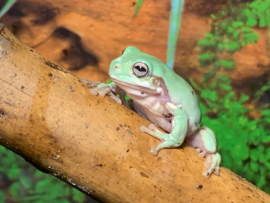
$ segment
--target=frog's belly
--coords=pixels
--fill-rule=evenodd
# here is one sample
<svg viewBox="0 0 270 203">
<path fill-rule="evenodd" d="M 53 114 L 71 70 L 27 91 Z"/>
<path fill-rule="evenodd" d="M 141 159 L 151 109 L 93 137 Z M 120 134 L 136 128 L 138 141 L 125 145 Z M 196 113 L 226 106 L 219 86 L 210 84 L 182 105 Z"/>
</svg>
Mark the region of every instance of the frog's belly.
<svg viewBox="0 0 270 203">
<path fill-rule="evenodd" d="M 151 122 L 157 126 L 161 127 L 164 130 L 168 132 L 171 132 L 172 129 L 171 120 L 170 118 L 166 118 L 154 111 L 149 107 L 145 107 L 135 102 L 134 103 L 134 107 L 137 112 L 138 113 L 142 116 L 146 118 L 151 121 Z M 187 136 L 194 134 L 194 132 L 196 132 L 199 126 L 199 121 L 197 121 L 198 119 L 193 122 L 191 122 L 195 119 L 189 119 L 188 122 L 188 131 L 186 135 Z"/>
<path fill-rule="evenodd" d="M 159 115 L 153 111 L 150 110 L 150 108 L 147 108 L 143 106 L 138 104 L 139 103 L 134 102 L 134 107 L 137 112 L 138 113 L 142 116 L 146 118 L 152 122 L 154 124 L 160 127 L 164 130 L 168 132 L 171 132 L 172 127 L 171 125 L 171 121 L 168 119 L 164 118 L 164 117 Z"/>
</svg>

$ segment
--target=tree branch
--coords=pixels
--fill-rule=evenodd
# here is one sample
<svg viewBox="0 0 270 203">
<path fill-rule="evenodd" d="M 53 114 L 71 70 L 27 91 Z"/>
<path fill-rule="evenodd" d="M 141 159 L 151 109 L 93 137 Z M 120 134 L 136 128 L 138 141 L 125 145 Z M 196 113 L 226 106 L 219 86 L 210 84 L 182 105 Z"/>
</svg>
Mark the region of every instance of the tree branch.
<svg viewBox="0 0 270 203">
<path fill-rule="evenodd" d="M 150 124 L 146 120 L 140 117 L 135 113 L 118 104 L 113 99 L 93 96 L 89 92 L 88 87 L 67 71 L 62 69 L 19 41 L 1 23 L 0 40 L 0 96 L 0 144 L 12 150 L 37 166 L 79 189 L 106 202 L 228 202 L 269 202 L 269 196 L 254 186 L 225 168 L 221 168 L 221 176 L 212 175 L 209 180 L 202 176 L 204 158 L 198 157 L 197 151 L 186 145 L 178 149 L 162 150 L 156 158 L 148 151 L 152 147 L 157 145 L 159 141 L 145 134 L 139 132 L 139 126 Z"/>
</svg>

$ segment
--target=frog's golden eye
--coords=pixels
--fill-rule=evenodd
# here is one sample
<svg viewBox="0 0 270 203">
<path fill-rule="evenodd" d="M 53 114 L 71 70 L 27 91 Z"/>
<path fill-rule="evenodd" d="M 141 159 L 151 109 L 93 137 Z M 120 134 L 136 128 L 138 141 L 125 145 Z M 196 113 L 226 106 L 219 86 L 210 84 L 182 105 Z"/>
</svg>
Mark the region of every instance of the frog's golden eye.
<svg viewBox="0 0 270 203">
<path fill-rule="evenodd" d="M 134 64 L 133 67 L 133 72 L 135 75 L 136 76 L 140 78 L 143 77 L 147 76 L 149 72 L 149 68 L 148 67 L 145 63 L 141 62 L 138 62 Z"/>
</svg>

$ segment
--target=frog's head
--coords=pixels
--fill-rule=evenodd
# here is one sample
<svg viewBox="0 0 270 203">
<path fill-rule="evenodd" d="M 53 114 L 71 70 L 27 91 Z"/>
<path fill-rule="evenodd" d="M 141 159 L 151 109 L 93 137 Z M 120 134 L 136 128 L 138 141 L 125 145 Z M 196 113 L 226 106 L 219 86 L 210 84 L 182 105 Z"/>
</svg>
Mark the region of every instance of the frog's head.
<svg viewBox="0 0 270 203">
<path fill-rule="evenodd" d="M 149 96 L 149 94 L 156 94 L 159 89 L 157 89 L 163 85 L 160 83 L 164 83 L 162 77 L 164 77 L 170 70 L 165 64 L 155 57 L 142 52 L 135 47 L 130 46 L 123 51 L 122 55 L 111 62 L 109 70 L 109 74 L 111 78 L 116 84 L 127 92 L 127 94 L 141 96 L 139 97 Z M 143 92 L 145 94 L 140 94 Z"/>
</svg>

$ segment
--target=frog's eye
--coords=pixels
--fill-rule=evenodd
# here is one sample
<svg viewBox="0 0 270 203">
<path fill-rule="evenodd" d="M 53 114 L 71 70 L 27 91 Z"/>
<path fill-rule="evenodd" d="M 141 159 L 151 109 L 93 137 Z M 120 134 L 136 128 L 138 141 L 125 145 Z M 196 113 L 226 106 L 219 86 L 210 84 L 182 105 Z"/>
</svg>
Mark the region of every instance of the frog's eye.
<svg viewBox="0 0 270 203">
<path fill-rule="evenodd" d="M 145 63 L 141 62 L 138 62 L 134 64 L 133 67 L 133 72 L 135 75 L 136 76 L 140 78 L 141 77 L 147 76 L 149 72 L 149 68 L 148 67 Z"/>
</svg>

